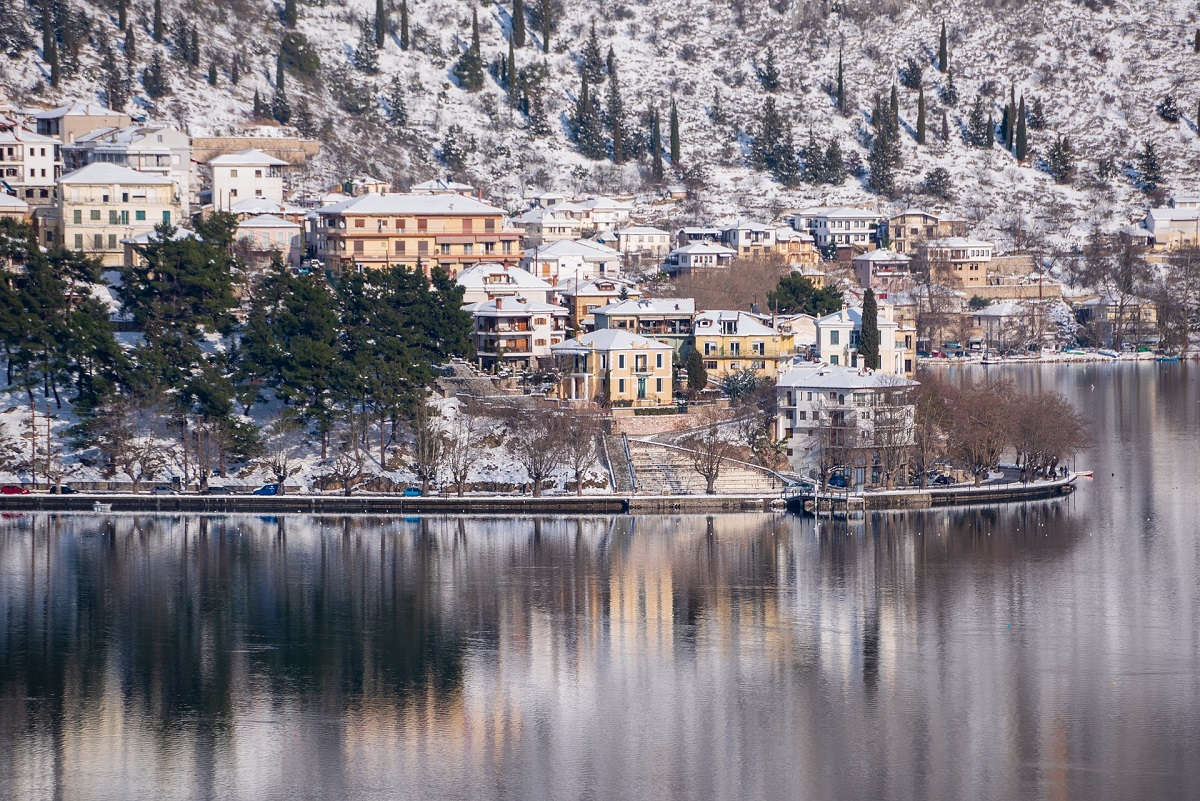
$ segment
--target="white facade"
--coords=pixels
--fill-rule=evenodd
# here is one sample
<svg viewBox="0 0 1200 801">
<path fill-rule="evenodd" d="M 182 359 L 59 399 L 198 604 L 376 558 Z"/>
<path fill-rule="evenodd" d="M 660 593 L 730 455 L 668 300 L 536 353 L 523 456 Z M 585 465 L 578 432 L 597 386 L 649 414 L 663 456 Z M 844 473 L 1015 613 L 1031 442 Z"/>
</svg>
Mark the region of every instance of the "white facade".
<svg viewBox="0 0 1200 801">
<path fill-rule="evenodd" d="M 518 297 L 498 297 L 488 301 L 464 305 L 462 309 L 472 315 L 474 323 L 472 338 L 480 365 L 485 369 L 503 366 L 522 368 L 534 367 L 537 360 L 551 356 L 550 348 L 564 341 L 569 313 L 565 308 Z"/>
<path fill-rule="evenodd" d="M 54 186 L 63 171 L 60 144 L 56 138 L 35 133 L 18 125 L 0 131 L 0 177 L 5 189 L 31 205 L 48 205 L 54 202 Z"/>
<path fill-rule="evenodd" d="M 1175 200 L 1175 207 L 1152 208 L 1146 215 L 1144 225 L 1152 237 L 1154 246 L 1174 249 L 1179 247 L 1200 245 L 1200 206 L 1191 204 L 1191 198 L 1180 198 Z"/>
<path fill-rule="evenodd" d="M 549 283 L 522 269 L 494 263 L 482 263 L 469 268 L 460 273 L 456 283 L 464 288 L 463 303 L 479 303 L 494 299 L 520 296 L 527 300 L 542 303 L 549 303 L 552 288 Z"/>
<path fill-rule="evenodd" d="M 566 280 L 586 281 L 599 276 L 616 276 L 620 271 L 623 259 L 619 252 L 606 246 L 587 240 L 561 240 L 542 246 L 527 249 L 521 264 L 522 268 L 553 285 Z"/>
<path fill-rule="evenodd" d="M 675 249 L 669 255 L 666 262 L 669 269 L 686 269 L 709 268 L 727 266 L 737 254 L 730 248 L 706 242 L 698 242 Z"/>
<path fill-rule="evenodd" d="M 881 219 L 878 213 L 868 209 L 850 208 L 821 208 L 801 210 L 792 215 L 793 227 L 799 230 L 808 230 L 814 237 L 818 246 L 855 246 L 866 249 L 877 229 Z"/>
<path fill-rule="evenodd" d="M 64 168 L 69 171 L 94 163 L 114 164 L 143 172 L 167 176 L 176 183 L 183 213 L 187 214 L 190 208 L 191 182 L 191 144 L 188 135 L 172 127 L 155 125 L 133 125 L 122 128 L 102 128 L 76 138 L 75 142 L 62 146 Z"/>
<path fill-rule="evenodd" d="M 615 239 L 616 249 L 622 253 L 631 254 L 647 254 L 657 256 L 664 256 L 671 250 L 671 236 L 669 232 L 657 228 L 645 226 L 634 226 L 613 230 L 610 235 Z"/>
<path fill-rule="evenodd" d="M 749 254 L 755 251 L 769 250 L 774 248 L 776 244 L 776 232 L 775 227 L 751 222 L 740 222 L 723 230 L 722 239 L 726 245 L 741 254 Z"/>
<path fill-rule="evenodd" d="M 252 252 L 266 254 L 276 251 L 291 265 L 298 265 L 303 251 L 302 228 L 300 224 L 272 215 L 259 215 L 240 222 L 236 230 L 236 237 L 238 241 L 245 243 Z"/>
<path fill-rule="evenodd" d="M 283 170 L 287 167 L 287 163 L 260 150 L 250 149 L 235 153 L 218 156 L 207 162 L 211 172 L 211 202 L 214 209 L 229 210 L 235 203 L 250 198 L 260 198 L 282 202 L 284 197 Z"/>
<path fill-rule="evenodd" d="M 516 218 L 515 224 L 523 229 L 525 244 L 530 247 L 578 238 L 582 229 L 582 224 L 579 219 L 542 208 L 535 208 L 527 211 Z"/>
<path fill-rule="evenodd" d="M 857 368 L 861 366 L 858 357 L 859 336 L 861 332 L 862 318 L 862 307 L 846 308 L 817 319 L 815 323 L 817 350 L 822 361 L 834 366 Z M 880 372 L 905 375 L 904 352 L 896 349 L 896 333 L 899 325 L 892 319 L 890 307 L 879 303 L 877 317 L 879 340 Z"/>
</svg>

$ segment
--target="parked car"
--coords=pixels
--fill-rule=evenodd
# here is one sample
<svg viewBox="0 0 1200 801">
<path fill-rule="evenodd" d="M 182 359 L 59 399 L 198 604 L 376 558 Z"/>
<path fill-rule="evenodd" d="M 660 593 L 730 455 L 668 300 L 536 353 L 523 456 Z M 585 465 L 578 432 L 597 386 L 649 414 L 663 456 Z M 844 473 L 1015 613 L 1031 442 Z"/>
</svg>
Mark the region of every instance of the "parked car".
<svg viewBox="0 0 1200 801">
<path fill-rule="evenodd" d="M 52 494 L 71 495 L 78 494 L 79 491 L 65 484 L 61 486 L 51 486 L 48 493 Z"/>
<path fill-rule="evenodd" d="M 155 495 L 177 495 L 180 493 L 168 485 L 158 485 L 152 489 L 151 493 Z"/>
<path fill-rule="evenodd" d="M 932 479 L 932 483 L 938 485 L 950 485 L 955 483 L 951 477 L 942 473 Z"/>
<path fill-rule="evenodd" d="M 231 493 L 228 487 L 217 485 L 209 485 L 203 492 L 202 494 L 209 495 L 226 495 Z"/>
<path fill-rule="evenodd" d="M 0 488 L 0 494 L 9 495 L 21 495 L 30 494 L 30 490 L 18 485 L 5 485 Z"/>
<path fill-rule="evenodd" d="M 422 497 L 422 491 L 420 487 L 410 486 L 404 489 L 402 495 L 405 497 Z"/>
<path fill-rule="evenodd" d="M 844 488 L 847 487 L 847 480 L 844 474 L 835 474 L 830 477 L 828 481 L 828 486 L 840 488 Z"/>
<path fill-rule="evenodd" d="M 274 496 L 278 494 L 279 487 L 278 483 L 268 483 L 257 489 L 252 491 L 252 494 L 260 496 Z"/>
</svg>

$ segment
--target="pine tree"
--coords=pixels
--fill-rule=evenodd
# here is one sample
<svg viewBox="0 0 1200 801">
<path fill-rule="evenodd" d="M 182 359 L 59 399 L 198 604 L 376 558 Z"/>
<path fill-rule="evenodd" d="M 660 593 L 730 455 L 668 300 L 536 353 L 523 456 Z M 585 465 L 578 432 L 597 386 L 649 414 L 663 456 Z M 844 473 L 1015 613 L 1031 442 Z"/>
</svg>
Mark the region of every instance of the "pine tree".
<svg viewBox="0 0 1200 801">
<path fill-rule="evenodd" d="M 1047 170 L 1057 184 L 1065 184 L 1070 182 L 1074 173 L 1074 158 L 1069 139 L 1065 136 L 1059 135 L 1051 145 L 1046 155 Z"/>
<path fill-rule="evenodd" d="M 377 49 L 383 49 L 385 45 L 387 18 L 386 10 L 384 0 L 376 0 L 376 9 L 374 21 L 374 40 Z"/>
<path fill-rule="evenodd" d="M 297 0 L 285 0 L 283 21 L 285 26 L 289 28 L 295 28 L 298 19 L 297 10 Z"/>
<path fill-rule="evenodd" d="M 523 48 L 526 43 L 526 36 L 525 13 L 524 0 L 513 0 L 512 17 L 512 38 L 516 48 Z"/>
<path fill-rule="evenodd" d="M 918 99 L 918 106 L 916 126 L 916 140 L 918 144 L 925 144 L 926 140 L 926 113 L 923 87 L 919 90 Z"/>
<path fill-rule="evenodd" d="M 124 52 L 126 60 L 129 61 L 136 59 L 136 42 L 134 28 L 132 25 L 125 29 Z"/>
<path fill-rule="evenodd" d="M 155 43 L 161 43 L 165 32 L 165 26 L 162 11 L 161 0 L 154 0 L 153 19 L 152 35 Z"/>
<path fill-rule="evenodd" d="M 953 79 L 953 69 L 947 69 L 946 76 L 946 81 L 941 92 L 941 97 L 944 103 L 948 106 L 955 106 L 959 99 L 959 95 Z"/>
<path fill-rule="evenodd" d="M 548 54 L 550 45 L 550 36 L 552 28 L 552 0 L 541 0 L 540 7 L 540 21 L 541 33 L 543 41 L 543 52 Z"/>
<path fill-rule="evenodd" d="M 292 123 L 300 132 L 304 136 L 311 137 L 316 135 L 320 131 L 313 116 L 310 106 L 305 98 L 301 97 L 298 101 L 292 115 Z"/>
<path fill-rule="evenodd" d="M 598 104 L 592 94 L 586 72 L 581 72 L 581 87 L 572 120 L 572 136 L 582 155 L 591 159 L 599 160 L 607 157 L 607 152 L 598 111 Z"/>
<path fill-rule="evenodd" d="M 670 110 L 669 125 L 669 133 L 670 155 L 673 166 L 678 167 L 681 162 L 681 146 L 679 118 L 675 99 L 672 98 Z"/>
<path fill-rule="evenodd" d="M 582 63 L 581 68 L 592 86 L 596 86 L 604 81 L 604 58 L 601 51 L 597 36 L 594 19 L 591 23 L 589 35 L 581 54 Z"/>
<path fill-rule="evenodd" d="M 400 45 L 402 50 L 408 50 L 410 46 L 409 23 L 407 0 L 401 0 L 400 11 Z"/>
<path fill-rule="evenodd" d="M 191 38 L 186 18 L 181 15 L 176 20 L 172 36 L 174 47 L 176 57 L 185 64 L 190 65 L 191 59 Z"/>
<path fill-rule="evenodd" d="M 659 112 L 655 109 L 652 113 L 651 122 L 650 147 L 652 162 L 652 175 L 656 181 L 662 181 L 664 174 L 664 169 L 662 157 L 662 144 Z"/>
<path fill-rule="evenodd" d="M 758 78 L 763 89 L 769 92 L 776 92 L 780 87 L 780 73 L 775 61 L 774 51 L 772 47 L 768 46 L 763 65 L 756 68 Z"/>
<path fill-rule="evenodd" d="M 710 117 L 713 122 L 719 125 L 726 121 L 726 117 L 720 94 L 719 88 L 714 87 L 713 98 L 710 110 Z"/>
<path fill-rule="evenodd" d="M 1177 123 L 1181 119 L 1182 115 L 1177 103 L 1172 95 L 1168 94 L 1164 98 L 1156 107 L 1156 111 L 1163 120 L 1170 123 Z"/>
<path fill-rule="evenodd" d="M 879 369 L 880 352 L 880 333 L 878 325 L 878 313 L 875 295 L 871 288 L 867 288 L 864 292 L 858 350 L 857 354 L 862 366 L 871 369 Z"/>
<path fill-rule="evenodd" d="M 367 74 L 375 74 L 379 72 L 378 55 L 374 30 L 364 23 L 360 31 L 360 35 L 354 55 L 354 65 L 357 70 Z M 482 76 L 479 82 L 482 86 Z"/>
<path fill-rule="evenodd" d="M 945 23 L 943 19 L 941 26 L 938 55 L 938 69 L 943 73 L 947 73 L 948 69 L 949 56 L 947 35 Z"/>
<path fill-rule="evenodd" d="M 607 56 L 606 63 L 609 79 L 606 114 L 612 145 L 612 158 L 615 163 L 620 164 L 624 162 L 626 157 L 624 139 L 624 113 L 614 49 L 610 46 Z"/>
<path fill-rule="evenodd" d="M 778 110 L 773 97 L 767 96 L 755 128 L 751 149 L 752 166 L 770 172 L 776 180 L 785 185 L 793 185 L 800 176 L 801 167 L 790 124 L 783 117 Z"/>
<path fill-rule="evenodd" d="M 1015 137 L 1015 155 L 1018 162 L 1022 162 L 1028 157 L 1028 141 L 1026 115 L 1026 109 L 1024 96 L 1021 96 L 1017 117 L 1017 125 Z"/>
<path fill-rule="evenodd" d="M 1138 161 L 1142 191 L 1147 194 L 1151 194 L 1159 188 L 1163 182 L 1163 177 L 1159 158 L 1154 144 L 1146 140 L 1142 153 L 1138 156 Z"/>
<path fill-rule="evenodd" d="M 230 69 L 230 83 L 236 86 L 240 80 L 240 56 L 234 55 L 231 60 Z"/>
<path fill-rule="evenodd" d="M 1030 129 L 1037 131 L 1045 129 L 1045 117 L 1042 102 L 1040 98 L 1034 97 L 1031 102 L 1028 117 L 1028 121 Z"/>
<path fill-rule="evenodd" d="M 941 140 L 944 144 L 949 141 L 949 132 L 948 113 L 946 109 L 943 108 L 941 118 Z"/>
<path fill-rule="evenodd" d="M 282 52 L 277 56 L 276 77 L 276 82 L 270 106 L 270 116 L 281 124 L 285 124 L 290 120 L 291 110 L 286 94 L 285 79 Z"/>
<path fill-rule="evenodd" d="M 402 128 L 407 124 L 407 112 L 403 89 L 398 75 L 394 76 L 390 84 L 387 97 L 389 109 L 388 118 L 389 123 L 395 127 Z"/>
<path fill-rule="evenodd" d="M 207 80 L 209 85 L 216 86 L 218 82 L 218 76 L 219 76 L 217 60 L 212 60 L 210 63 Z"/>
<path fill-rule="evenodd" d="M 994 137 L 990 117 L 986 115 L 982 98 L 977 96 L 968 117 L 966 125 L 966 140 L 968 144 L 981 149 L 991 147 Z"/>
<path fill-rule="evenodd" d="M 481 54 L 477 12 L 473 8 L 472 17 L 472 36 L 471 43 L 461 56 L 454 69 L 454 73 L 462 88 L 469 92 L 473 92 L 482 89 L 484 82 L 484 74 Z"/>
<path fill-rule="evenodd" d="M 109 48 L 105 48 L 101 69 L 104 75 L 104 83 L 106 98 L 106 104 L 111 108 L 119 111 L 124 108 L 129 98 L 129 87 L 126 81 L 125 72 L 119 65 L 114 52 Z"/>
<path fill-rule="evenodd" d="M 142 79 L 146 93 L 153 101 L 170 93 L 170 86 L 160 52 L 155 51 L 148 66 L 144 69 Z"/>
<path fill-rule="evenodd" d="M 835 186 L 841 185 L 846 180 L 846 168 L 842 149 L 838 140 L 834 137 L 827 146 L 824 157 L 824 169 L 822 177 L 823 183 Z"/>
</svg>

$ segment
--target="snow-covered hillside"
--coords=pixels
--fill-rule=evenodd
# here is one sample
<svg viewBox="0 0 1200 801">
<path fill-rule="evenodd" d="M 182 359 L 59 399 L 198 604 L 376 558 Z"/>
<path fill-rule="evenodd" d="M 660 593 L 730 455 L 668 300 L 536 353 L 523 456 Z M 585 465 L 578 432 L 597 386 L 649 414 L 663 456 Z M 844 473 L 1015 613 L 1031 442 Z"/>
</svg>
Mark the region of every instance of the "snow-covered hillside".
<svg viewBox="0 0 1200 801">
<path fill-rule="evenodd" d="M 545 98 L 553 132 L 532 137 L 490 74 L 480 92 L 463 92 L 452 76 L 453 63 L 470 40 L 471 11 L 478 10 L 484 64 L 506 57 L 511 3 L 477 5 L 459 0 L 410 0 L 411 49 L 399 49 L 397 2 L 389 0 L 389 34 L 374 77 L 356 72 L 351 64 L 362 25 L 375 17 L 375 0 L 330 0 L 300 4 L 298 28 L 321 56 L 321 73 L 314 80 L 287 79 L 292 107 L 304 96 L 322 130 L 324 150 L 306 178 L 313 189 L 365 170 L 392 180 L 397 187 L 447 171 L 437 153 L 447 127 L 457 123 L 478 143 L 462 176 L 514 210 L 529 189 L 639 194 L 646 218 L 679 223 L 739 216 L 771 218 L 787 207 L 835 203 L 944 206 L 973 220 L 980 234 L 1010 246 L 1020 225 L 1024 240 L 1063 244 L 1077 238 L 1097 219 L 1111 226 L 1139 217 L 1147 201 L 1134 184 L 1134 158 L 1146 140 L 1156 143 L 1170 193 L 1194 193 L 1198 187 L 1196 110 L 1200 99 L 1200 56 L 1192 47 L 1200 17 L 1194 3 L 1172 0 L 1154 4 L 1019 0 L 792 2 L 726 4 L 700 0 L 564 3 L 546 55 L 532 23 L 529 45 L 517 51 L 518 67 L 544 62 L 550 74 Z M 144 0 L 128 11 L 137 36 L 136 75 L 158 47 L 169 60 L 173 93 L 153 104 L 141 93 L 134 102 L 198 135 L 246 127 L 255 91 L 270 99 L 283 5 L 227 0 L 199 3 L 163 0 L 168 40 L 156 46 L 150 36 L 152 5 Z M 749 131 L 766 95 L 755 77 L 769 45 L 783 74 L 776 100 L 793 125 L 798 146 L 810 135 L 837 136 L 850 163 L 866 163 L 867 117 L 874 93 L 887 94 L 905 60 L 916 55 L 923 63 L 930 135 L 925 147 L 913 141 L 917 92 L 900 87 L 904 158 L 898 199 L 885 200 L 869 193 L 854 175 L 839 187 L 783 186 L 745 166 Z M 579 83 L 578 57 L 593 20 L 603 49 L 613 46 L 631 122 L 649 105 L 665 111 L 673 97 L 681 113 L 682 157 L 696 201 L 673 203 L 646 180 L 646 164 L 615 165 L 581 158 L 565 133 Z M 81 50 L 82 71 L 51 90 L 32 10 L 29 30 L 36 47 L 5 60 L 0 76 L 11 101 L 48 103 L 82 97 L 104 101 L 98 41 L 121 45 L 114 3 L 69 1 L 91 17 L 91 39 Z M 998 120 L 1013 84 L 1017 94 L 1042 100 L 1048 128 L 1030 133 L 1031 158 L 1022 167 L 998 147 L 983 151 L 964 144 L 958 126 L 980 92 Z M 1072 186 L 1057 186 L 1037 165 L 1053 135 L 1069 134 L 1077 155 L 1078 176 Z M 959 103 L 949 110 L 950 141 L 942 143 L 940 87 L 946 78 L 935 65 L 941 21 L 946 22 Z M 168 55 L 175 20 L 182 14 L 198 26 L 203 58 L 191 74 Z M 380 109 L 356 116 L 339 108 L 340 74 L 375 88 Z M 952 173 L 953 197 L 948 204 L 919 195 L 918 185 L 929 169 L 940 166 Z M 408 124 L 399 132 L 387 123 L 385 96 L 393 76 L 399 76 L 408 108 Z M 851 113 L 841 116 L 830 98 L 840 49 Z M 1172 93 L 1183 111 L 1183 120 L 1170 125 L 1156 114 L 1156 103 Z M 717 88 L 730 124 L 716 125 L 708 113 Z M 228 63 L 238 53 L 247 66 L 237 87 L 229 83 Z M 1103 180 L 1095 174 L 1100 159 L 1113 159 L 1117 175 Z M 216 87 L 204 80 L 214 57 L 224 64 Z"/>
</svg>

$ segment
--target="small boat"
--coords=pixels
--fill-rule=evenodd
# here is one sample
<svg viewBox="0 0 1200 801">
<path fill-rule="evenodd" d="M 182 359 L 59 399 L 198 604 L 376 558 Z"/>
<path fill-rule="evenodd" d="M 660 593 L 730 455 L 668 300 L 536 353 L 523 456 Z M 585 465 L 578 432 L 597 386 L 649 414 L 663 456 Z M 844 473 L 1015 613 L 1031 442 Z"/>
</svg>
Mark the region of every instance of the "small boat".
<svg viewBox="0 0 1200 801">
<path fill-rule="evenodd" d="M 1094 470 L 1088 470 L 1084 471 L 1083 470 L 1079 471 L 1076 471 L 1075 475 L 1079 477 L 1083 477 L 1092 478 L 1094 474 Z"/>
<path fill-rule="evenodd" d="M 112 512 L 112 503 L 95 502 L 92 507 L 93 511 L 98 512 Z"/>
<path fill-rule="evenodd" d="M 1181 358 L 1177 355 L 1159 355 L 1155 358 L 1157 362 L 1164 363 L 1179 362 Z"/>
<path fill-rule="evenodd" d="M 1107 349 L 1101 349 L 1096 352 L 1100 355 L 1111 358 L 1116 359 L 1120 358 L 1121 354 L 1113 350 Z"/>
</svg>

